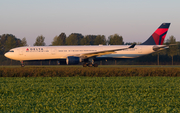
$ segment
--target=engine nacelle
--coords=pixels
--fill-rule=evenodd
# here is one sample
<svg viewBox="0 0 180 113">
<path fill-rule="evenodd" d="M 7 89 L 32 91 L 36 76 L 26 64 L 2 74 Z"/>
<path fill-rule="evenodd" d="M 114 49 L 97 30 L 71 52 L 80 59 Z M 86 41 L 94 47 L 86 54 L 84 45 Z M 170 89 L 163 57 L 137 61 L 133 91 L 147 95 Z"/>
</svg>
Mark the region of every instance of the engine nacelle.
<svg viewBox="0 0 180 113">
<path fill-rule="evenodd" d="M 79 64 L 77 63 L 81 62 L 81 58 L 80 57 L 70 56 L 66 58 L 66 64 L 68 65 Z"/>
</svg>

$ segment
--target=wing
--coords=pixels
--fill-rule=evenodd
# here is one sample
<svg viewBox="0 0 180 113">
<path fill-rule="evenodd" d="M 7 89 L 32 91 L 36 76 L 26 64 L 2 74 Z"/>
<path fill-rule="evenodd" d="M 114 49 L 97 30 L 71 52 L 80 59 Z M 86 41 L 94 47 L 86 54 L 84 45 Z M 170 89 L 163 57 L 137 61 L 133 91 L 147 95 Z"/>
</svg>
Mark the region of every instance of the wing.
<svg viewBox="0 0 180 113">
<path fill-rule="evenodd" d="M 80 57 L 84 59 L 97 56 L 105 55 L 115 53 L 115 51 L 119 51 L 128 49 L 133 48 L 134 48 L 136 44 L 131 45 L 130 47 L 126 48 L 116 49 L 112 50 L 108 50 L 95 52 L 82 54 L 77 57 Z"/>
</svg>

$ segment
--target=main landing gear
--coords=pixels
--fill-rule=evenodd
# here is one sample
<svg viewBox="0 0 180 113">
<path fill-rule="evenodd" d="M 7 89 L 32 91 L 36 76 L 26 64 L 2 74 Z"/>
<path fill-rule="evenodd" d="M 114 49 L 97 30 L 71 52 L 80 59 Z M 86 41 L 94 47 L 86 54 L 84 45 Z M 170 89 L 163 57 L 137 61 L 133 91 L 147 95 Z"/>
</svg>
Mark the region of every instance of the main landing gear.
<svg viewBox="0 0 180 113">
<path fill-rule="evenodd" d="M 86 66 L 90 67 L 94 67 L 92 66 L 97 67 L 98 67 L 98 64 L 93 62 L 95 61 L 93 59 L 89 59 L 90 62 L 85 62 L 83 63 L 83 67 L 88 67 Z"/>
<path fill-rule="evenodd" d="M 90 67 L 94 67 L 92 66 L 97 67 L 98 67 L 98 64 L 97 63 L 93 63 L 95 64 L 85 62 L 84 64 L 83 62 L 83 67 L 88 67 L 86 66 Z"/>
</svg>

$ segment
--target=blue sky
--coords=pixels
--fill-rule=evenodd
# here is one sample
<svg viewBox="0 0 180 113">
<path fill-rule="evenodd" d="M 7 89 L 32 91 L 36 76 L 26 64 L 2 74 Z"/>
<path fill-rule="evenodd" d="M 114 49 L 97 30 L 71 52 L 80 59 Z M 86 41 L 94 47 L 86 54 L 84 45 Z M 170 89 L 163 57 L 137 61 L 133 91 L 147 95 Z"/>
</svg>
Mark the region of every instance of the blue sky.
<svg viewBox="0 0 180 113">
<path fill-rule="evenodd" d="M 167 35 L 166 39 L 173 35 L 175 36 L 177 41 L 180 41 L 180 32 L 179 34 L 180 26 L 180 10 L 179 3 L 180 5 L 180 0 L 27 0 L 0 0 L 0 35 L 5 34 L 12 34 L 21 39 L 26 37 L 27 41 L 29 45 L 33 45 L 38 35 L 42 35 L 45 37 L 45 41 L 46 45 L 50 45 L 53 40 L 53 38 L 63 32 L 68 36 L 72 33 L 80 33 L 83 35 L 90 35 L 88 34 L 97 35 L 104 35 L 107 37 L 116 33 L 123 36 L 124 42 L 143 42 L 159 27 L 161 23 L 170 21 L 171 25 Z"/>
</svg>

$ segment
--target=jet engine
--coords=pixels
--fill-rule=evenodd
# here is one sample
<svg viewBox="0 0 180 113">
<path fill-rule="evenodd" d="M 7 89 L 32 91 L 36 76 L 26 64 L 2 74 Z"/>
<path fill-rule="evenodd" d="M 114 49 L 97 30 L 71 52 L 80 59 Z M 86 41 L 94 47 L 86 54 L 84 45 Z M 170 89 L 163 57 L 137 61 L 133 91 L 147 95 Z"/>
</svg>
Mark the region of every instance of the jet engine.
<svg viewBox="0 0 180 113">
<path fill-rule="evenodd" d="M 66 58 L 66 64 L 70 65 L 77 64 L 82 61 L 80 57 L 70 56 Z"/>
</svg>

